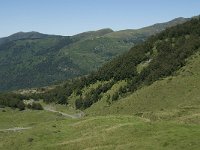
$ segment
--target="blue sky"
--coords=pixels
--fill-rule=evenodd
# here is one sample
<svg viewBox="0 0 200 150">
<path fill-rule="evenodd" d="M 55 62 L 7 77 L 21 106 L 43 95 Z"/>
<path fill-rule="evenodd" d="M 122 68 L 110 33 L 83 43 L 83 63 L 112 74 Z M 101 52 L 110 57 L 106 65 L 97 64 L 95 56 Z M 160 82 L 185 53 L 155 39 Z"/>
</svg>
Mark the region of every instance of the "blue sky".
<svg viewBox="0 0 200 150">
<path fill-rule="evenodd" d="M 132 29 L 139 28 L 153 24 L 159 22 L 165 22 L 177 17 L 188 17 L 195 16 L 200 14 L 200 0 L 0 0 L 0 37 L 8 36 L 9 35 L 21 31 L 27 32 L 28 31 L 36 31 L 44 33 L 52 34 L 69 35 L 73 35 L 82 32 L 91 30 L 95 30 L 103 28 L 111 28 L 114 30 Z"/>
</svg>

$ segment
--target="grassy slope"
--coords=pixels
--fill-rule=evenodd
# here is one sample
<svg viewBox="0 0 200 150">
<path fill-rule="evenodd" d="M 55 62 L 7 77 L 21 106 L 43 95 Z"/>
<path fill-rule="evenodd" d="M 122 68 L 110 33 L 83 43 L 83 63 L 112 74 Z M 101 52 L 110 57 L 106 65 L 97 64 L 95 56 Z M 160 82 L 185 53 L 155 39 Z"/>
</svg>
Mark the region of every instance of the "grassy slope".
<svg viewBox="0 0 200 150">
<path fill-rule="evenodd" d="M 194 116 L 188 116 L 190 118 L 199 122 L 200 122 L 200 100 L 199 102 L 200 93 L 198 92 L 200 89 L 200 75 L 199 77 L 200 71 L 199 67 L 200 59 L 200 54 L 198 53 L 194 55 L 188 60 L 187 65 L 177 72 L 178 75 L 165 78 L 165 79 L 154 82 L 151 86 L 143 87 L 142 89 L 138 90 L 134 93 L 125 98 L 123 98 L 118 101 L 114 103 L 108 108 L 106 103 L 100 101 L 85 111 L 89 114 L 96 114 L 100 115 L 115 114 L 131 114 L 129 115 L 138 114 L 152 118 L 152 116 L 159 118 L 160 117 L 168 118 L 173 117 L 179 117 L 184 116 L 187 118 L 187 115 L 191 115 L 192 112 Z M 183 117 L 179 119 L 184 119 Z"/>
<path fill-rule="evenodd" d="M 129 149 L 147 149 L 158 150 L 162 149 L 171 150 L 186 150 L 190 149 L 195 150 L 199 150 L 200 122 L 200 108 L 199 95 L 200 82 L 199 75 L 200 71 L 199 67 L 200 59 L 200 54 L 198 53 L 188 60 L 187 65 L 177 72 L 178 75 L 173 77 L 169 77 L 156 82 L 150 86 L 142 88 L 135 93 L 108 106 L 105 98 L 107 94 L 112 94 L 119 86 L 123 86 L 127 82 L 120 82 L 113 86 L 113 88 L 104 95 L 101 101 L 98 102 L 86 111 L 90 115 L 80 119 L 65 119 L 58 114 L 44 111 L 27 111 L 21 112 L 9 109 L 5 112 L 0 111 L 0 129 L 3 129 L 15 127 L 27 127 L 31 125 L 32 129 L 15 132 L 0 132 L 0 149 L 12 150 L 17 149 L 25 150 L 30 149 L 36 150 L 45 149 L 51 150 L 55 149 L 62 150 L 69 149 L 80 150 L 84 149 L 91 150 L 97 149 L 108 150 L 116 149 L 120 150 Z M 90 88 L 98 86 L 99 83 L 90 86 Z M 57 105 L 57 109 L 63 110 L 64 109 Z M 91 89 L 85 89 L 85 93 Z M 98 116 L 100 115 L 107 115 L 105 116 Z"/>
<path fill-rule="evenodd" d="M 7 112 L 0 112 L 0 129 L 3 129 L 15 127 L 34 127 L 31 129 L 18 132 L 0 132 L 0 149 L 12 150 L 16 149 L 20 149 L 24 150 L 29 149 L 37 150 L 44 149 L 52 150 L 55 149 L 62 150 L 69 149 L 80 150 L 84 149 L 91 150 L 97 149 L 108 150 L 116 149 L 120 150 L 129 149 L 148 149 L 157 150 L 161 149 L 172 150 L 186 150 L 190 149 L 195 150 L 199 150 L 200 121 L 199 84 L 199 75 L 200 71 L 199 67 L 200 59 L 200 54 L 195 55 L 189 59 L 187 65 L 177 72 L 178 75 L 174 77 L 169 77 L 156 82 L 152 85 L 139 90 L 135 93 L 124 99 L 122 99 L 108 107 L 105 97 L 86 111 L 92 115 L 96 114 L 105 115 L 107 116 L 88 116 L 81 119 L 65 119 L 60 115 L 44 111 L 28 111 L 20 112 L 15 110 L 7 109 Z M 120 86 L 124 85 L 126 82 L 118 82 L 107 94 L 111 94 Z M 99 84 L 91 85 L 91 87 L 95 87 Z M 91 89 L 85 89 L 86 93 Z M 57 105 L 57 109 L 63 110 Z M 29 141 L 32 137 L 33 141 Z"/>
<path fill-rule="evenodd" d="M 32 126 L 32 129 L 15 132 L 0 132 L 0 149 L 9 150 L 19 149 L 23 150 L 30 149 L 36 150 L 45 149 L 51 150 L 56 149 L 60 150 L 64 149 L 77 150 L 88 149 L 86 150 L 101 149 L 108 150 L 117 149 L 121 150 L 126 149 L 167 149 L 191 149 L 195 150 L 199 148 L 199 143 L 200 129 L 198 125 L 178 124 L 174 122 L 167 122 L 163 121 L 157 122 L 150 122 L 144 119 L 131 116 L 121 116 L 91 117 L 86 117 L 80 120 L 64 119 L 59 115 L 43 111 L 25 112 L 19 112 L 11 110 L 7 110 L 7 112 L 0 112 L 0 117 L 2 121 L 0 123 L 0 129 L 16 126 L 24 127 L 28 126 Z M 11 122 L 9 120 L 16 120 L 16 123 Z"/>
</svg>

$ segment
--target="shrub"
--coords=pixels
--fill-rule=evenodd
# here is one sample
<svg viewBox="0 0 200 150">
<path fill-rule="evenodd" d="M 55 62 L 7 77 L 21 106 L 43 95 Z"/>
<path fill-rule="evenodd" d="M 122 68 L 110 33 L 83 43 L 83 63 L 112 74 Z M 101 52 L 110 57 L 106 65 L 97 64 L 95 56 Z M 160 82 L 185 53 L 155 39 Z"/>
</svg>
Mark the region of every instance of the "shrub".
<svg viewBox="0 0 200 150">
<path fill-rule="evenodd" d="M 119 96 L 119 93 L 117 92 L 115 93 L 114 93 L 112 97 L 112 101 L 114 101 L 118 100 Z"/>
<path fill-rule="evenodd" d="M 43 110 L 43 108 L 41 104 L 40 103 L 36 103 L 34 102 L 33 101 L 31 109 L 36 110 Z"/>
<path fill-rule="evenodd" d="M 81 97 L 77 99 L 76 99 L 75 103 L 76 109 L 80 109 L 84 106 L 83 105 L 82 97 Z"/>
<path fill-rule="evenodd" d="M 17 104 L 17 108 L 18 107 L 20 111 L 25 110 L 25 103 L 24 105 L 23 101 L 21 101 Z"/>
</svg>

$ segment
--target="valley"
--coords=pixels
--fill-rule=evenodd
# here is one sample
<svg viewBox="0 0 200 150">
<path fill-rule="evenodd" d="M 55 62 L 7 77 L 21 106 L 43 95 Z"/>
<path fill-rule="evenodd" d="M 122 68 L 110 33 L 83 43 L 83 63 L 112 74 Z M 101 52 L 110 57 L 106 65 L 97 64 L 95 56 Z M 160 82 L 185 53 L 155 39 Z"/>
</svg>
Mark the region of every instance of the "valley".
<svg viewBox="0 0 200 150">
<path fill-rule="evenodd" d="M 139 29 L 130 29 L 118 31 L 114 31 L 108 28 L 96 31 L 86 32 L 72 36 L 66 36 L 48 35 L 35 32 L 24 33 L 20 32 L 5 38 L 0 38 L 0 92 L 0 127 L 0 149 L 5 150 L 94 150 L 130 150 L 134 149 L 143 150 L 199 150 L 200 132 L 200 60 L 200 16 L 189 18 L 178 18 L 165 23 L 161 23 Z"/>
</svg>

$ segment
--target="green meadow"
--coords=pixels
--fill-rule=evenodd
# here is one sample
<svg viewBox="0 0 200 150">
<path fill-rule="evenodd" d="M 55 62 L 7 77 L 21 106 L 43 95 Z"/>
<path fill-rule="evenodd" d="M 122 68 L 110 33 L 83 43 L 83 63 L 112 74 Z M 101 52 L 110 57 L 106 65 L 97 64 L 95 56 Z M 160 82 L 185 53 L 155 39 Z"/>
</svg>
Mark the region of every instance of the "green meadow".
<svg viewBox="0 0 200 150">
<path fill-rule="evenodd" d="M 194 150 L 198 150 L 199 148 L 200 126 L 196 124 L 188 124 L 172 121 L 151 121 L 151 120 L 131 115 L 110 115 L 104 116 L 86 117 L 79 119 L 75 119 L 65 118 L 59 114 L 43 111 L 31 111 L 21 112 L 16 110 L 6 109 L 6 112 L 0 112 L 0 149 L 13 150 L 25 150 L 29 149 L 38 150 L 44 149 L 49 150 L 61 149 L 66 150 L 93 150 L 97 149 L 108 150 L 116 149 L 120 150 L 129 149 L 150 149 L 155 150 L 164 149 L 169 150 L 173 149 L 180 150 L 184 149 L 186 150 L 190 149 Z M 1 129 L 12 128 L 15 127 L 31 127 L 30 129 L 18 131 L 3 131 Z"/>
</svg>

